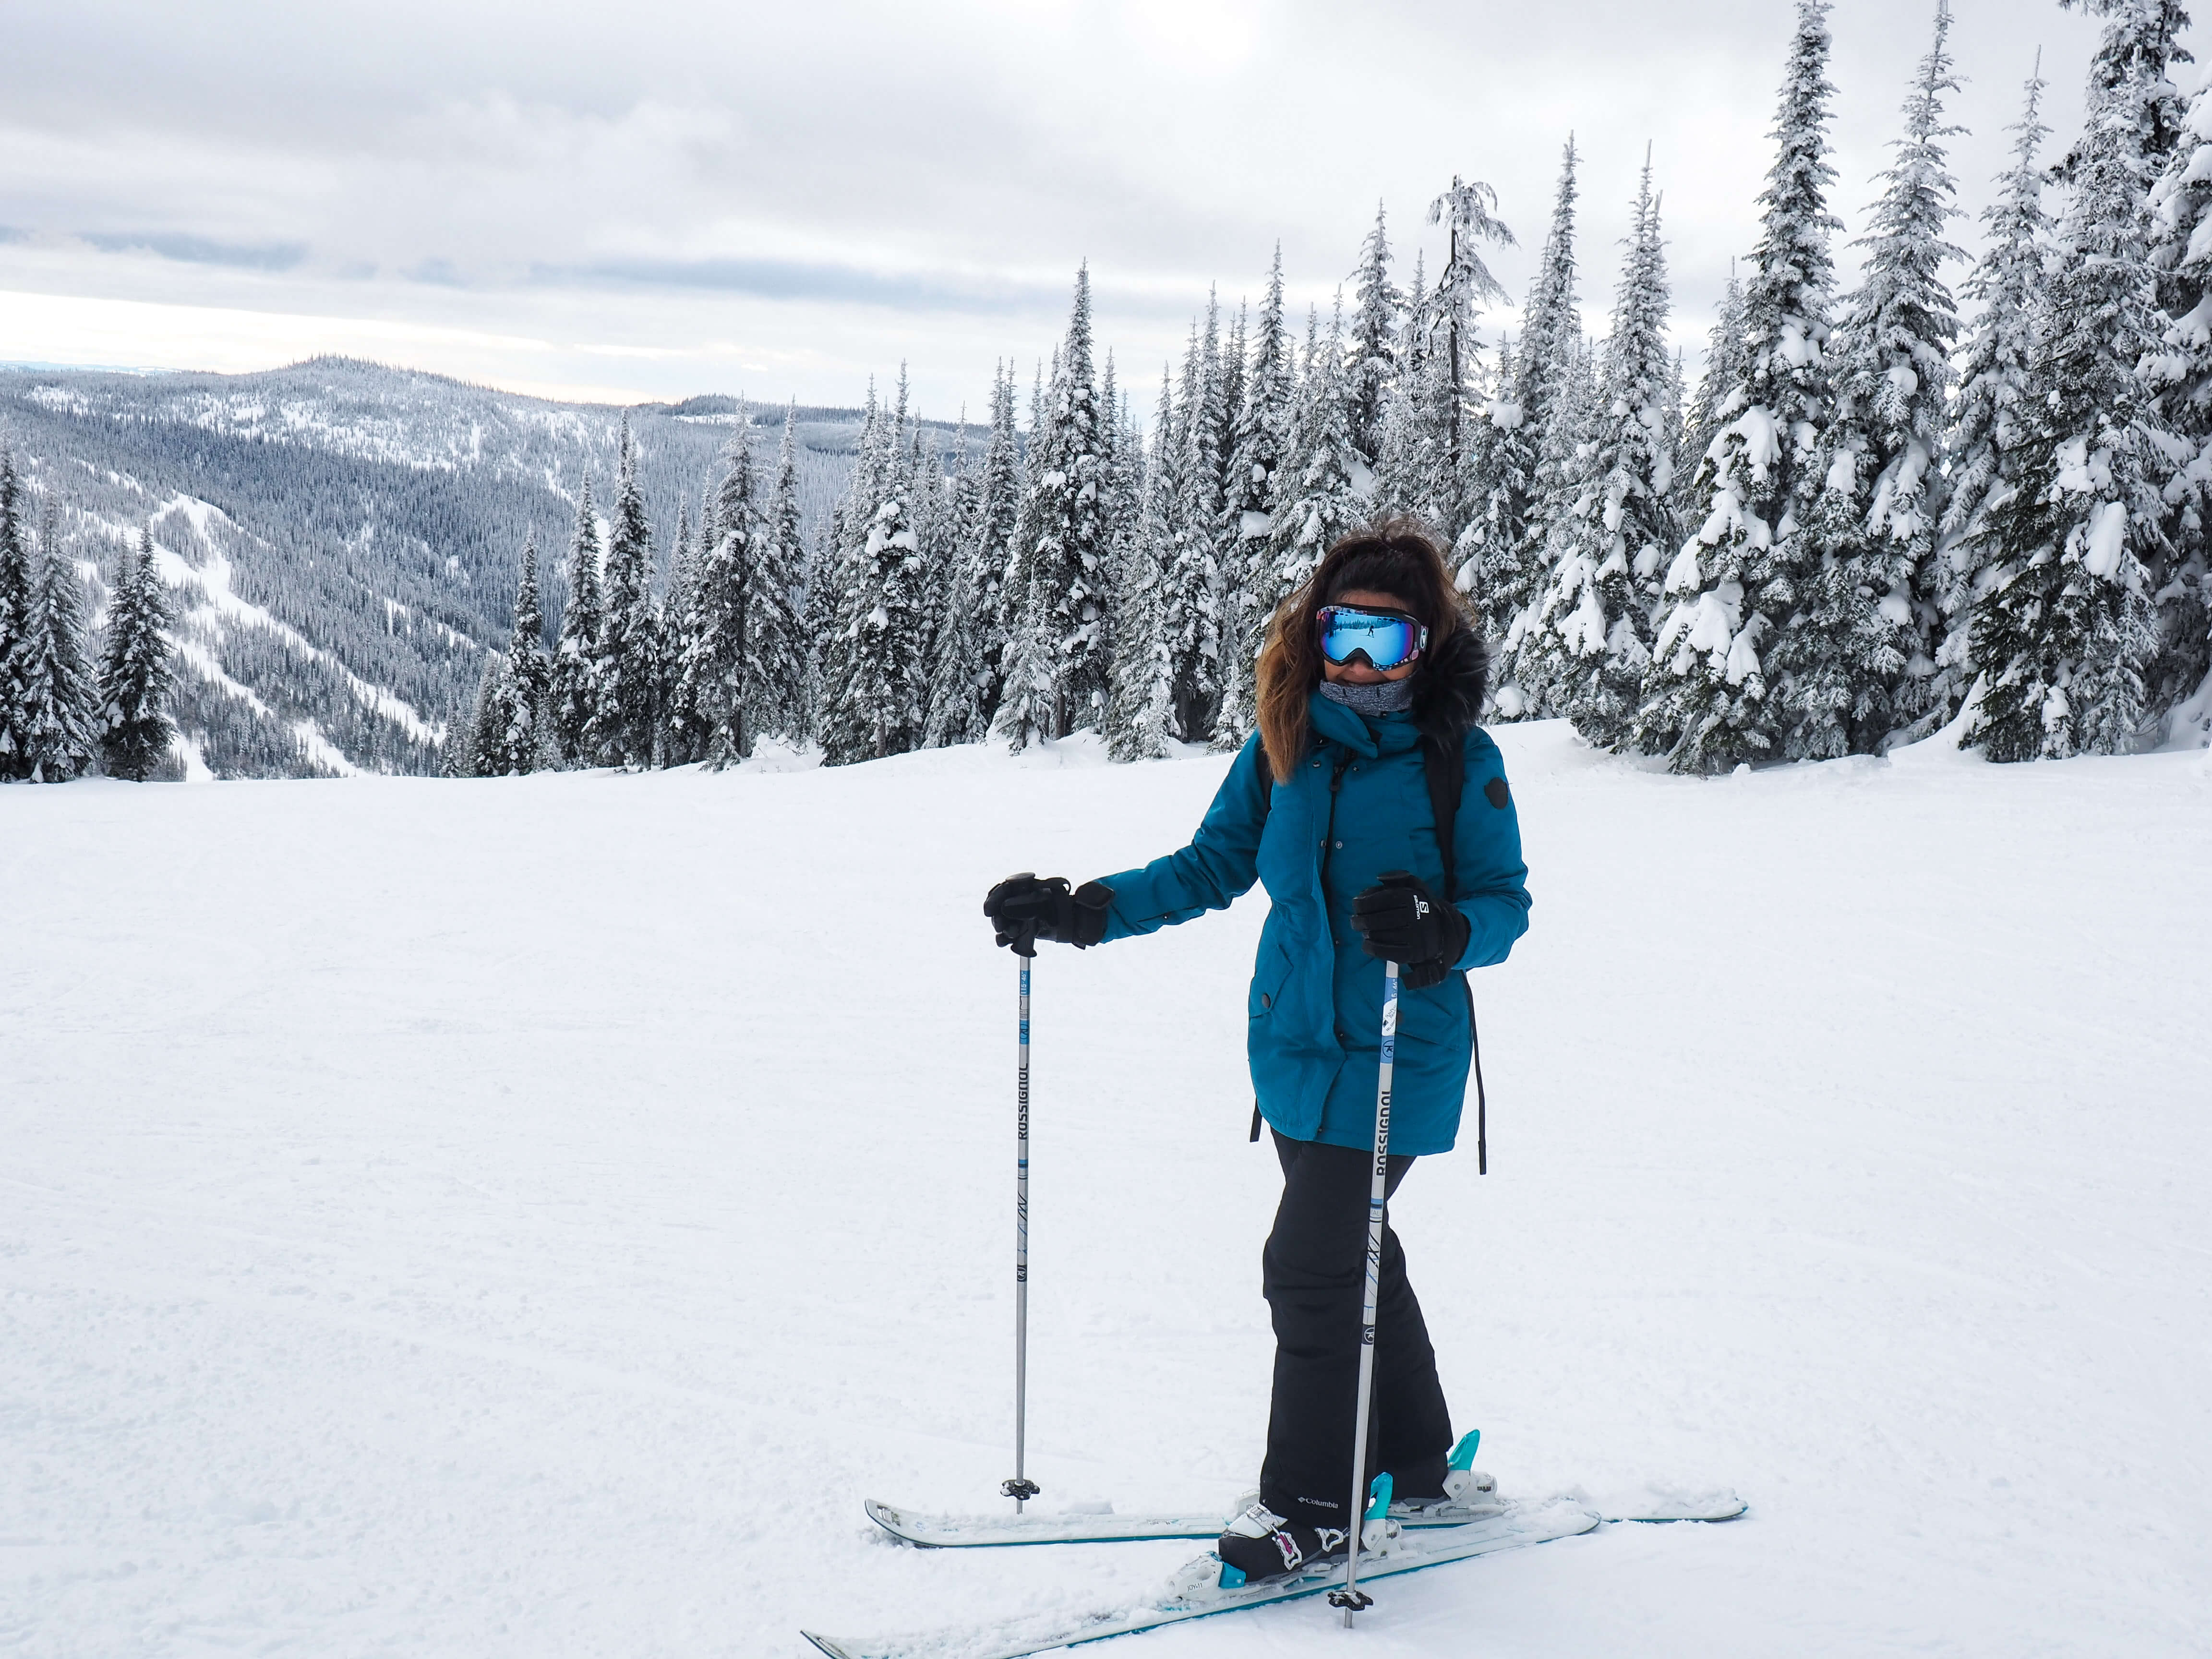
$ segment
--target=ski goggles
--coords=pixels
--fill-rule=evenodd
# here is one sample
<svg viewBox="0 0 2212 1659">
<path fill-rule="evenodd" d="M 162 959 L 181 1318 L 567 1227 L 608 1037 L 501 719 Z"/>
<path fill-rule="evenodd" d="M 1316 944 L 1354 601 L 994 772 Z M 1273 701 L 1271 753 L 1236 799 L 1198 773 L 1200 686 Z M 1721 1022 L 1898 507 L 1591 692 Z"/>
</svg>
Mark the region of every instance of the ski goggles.
<svg viewBox="0 0 2212 1659">
<path fill-rule="evenodd" d="M 1343 605 L 1329 605 L 1316 612 L 1317 634 L 1321 649 L 1329 661 L 1341 665 L 1356 655 L 1364 655 L 1373 668 L 1384 672 L 1417 659 L 1428 642 L 1429 629 L 1407 615 Z"/>
</svg>

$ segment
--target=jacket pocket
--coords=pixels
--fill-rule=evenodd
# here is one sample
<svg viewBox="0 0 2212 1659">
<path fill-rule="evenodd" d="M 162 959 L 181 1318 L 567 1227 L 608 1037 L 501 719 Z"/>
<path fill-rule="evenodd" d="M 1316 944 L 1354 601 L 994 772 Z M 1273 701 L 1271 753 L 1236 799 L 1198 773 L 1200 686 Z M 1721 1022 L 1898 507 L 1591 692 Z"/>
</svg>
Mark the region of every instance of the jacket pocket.
<svg viewBox="0 0 2212 1659">
<path fill-rule="evenodd" d="M 1269 1017 L 1279 1005 L 1290 973 L 1291 963 L 1288 952 L 1279 940 L 1263 935 L 1248 998 L 1248 1018 L 1256 1020 Z"/>
</svg>

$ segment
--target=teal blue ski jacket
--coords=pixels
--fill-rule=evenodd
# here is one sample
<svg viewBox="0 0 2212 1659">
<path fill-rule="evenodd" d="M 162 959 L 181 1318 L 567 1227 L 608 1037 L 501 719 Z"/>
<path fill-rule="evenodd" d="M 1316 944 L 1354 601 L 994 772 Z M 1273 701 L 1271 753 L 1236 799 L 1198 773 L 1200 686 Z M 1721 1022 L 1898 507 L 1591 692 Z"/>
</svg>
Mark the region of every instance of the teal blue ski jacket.
<svg viewBox="0 0 2212 1659">
<path fill-rule="evenodd" d="M 1289 1138 L 1371 1150 L 1378 1079 L 1383 963 L 1368 956 L 1350 921 L 1352 900 L 1390 870 L 1408 870 L 1440 893 L 1444 878 L 1414 714 L 1364 716 L 1315 692 L 1310 705 L 1312 749 L 1292 776 L 1270 781 L 1257 735 L 1243 748 L 1188 846 L 1139 868 L 1103 878 L 1114 890 L 1104 939 L 1140 935 L 1225 907 L 1261 881 L 1271 901 L 1249 990 L 1248 1054 L 1259 1109 L 1273 1127 Z M 1450 1151 L 1455 1142 L 1469 1072 L 1473 1008 L 1463 970 L 1503 963 L 1526 927 L 1529 902 L 1515 807 L 1497 745 L 1476 726 L 1463 729 L 1464 782 L 1454 827 L 1455 889 L 1447 896 L 1469 922 L 1469 942 L 1453 974 L 1430 989 L 1402 989 L 1395 1059 L 1390 1152 L 1423 1156 Z"/>
</svg>

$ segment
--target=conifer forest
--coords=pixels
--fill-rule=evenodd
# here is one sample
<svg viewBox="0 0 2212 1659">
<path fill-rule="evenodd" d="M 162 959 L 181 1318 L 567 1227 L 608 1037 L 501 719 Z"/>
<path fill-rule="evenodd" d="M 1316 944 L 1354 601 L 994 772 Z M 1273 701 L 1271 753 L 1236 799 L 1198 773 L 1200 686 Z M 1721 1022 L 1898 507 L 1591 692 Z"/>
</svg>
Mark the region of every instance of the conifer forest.
<svg viewBox="0 0 2212 1659">
<path fill-rule="evenodd" d="M 2025 65 L 2008 167 L 1979 224 L 1963 223 L 1947 151 L 1960 76 L 1944 6 L 1899 102 L 1889 162 L 1856 223 L 1831 160 L 1830 4 L 1798 0 L 1756 222 L 1694 374 L 1672 337 L 1662 161 L 1647 157 L 1619 269 L 1597 272 L 1577 241 L 1580 155 L 1568 138 L 1545 221 L 1535 276 L 1509 328 L 1491 258 L 1516 238 L 1490 186 L 1453 173 L 1417 210 L 1445 241 L 1436 269 L 1395 257 L 1389 204 L 1380 209 L 1331 307 L 1292 313 L 1279 253 L 1251 303 L 1207 295 L 1158 385 L 1096 338 L 1089 270 L 1077 270 L 1064 336 L 1031 369 L 1002 362 L 969 422 L 922 421 L 892 365 L 855 411 L 762 408 L 725 398 L 585 413 L 546 404 L 487 452 L 484 418 L 444 451 L 399 436 L 333 451 L 200 378 L 5 375 L 0 392 L 0 774 L 16 780 L 386 771 L 491 775 L 566 766 L 730 765 L 770 741 L 842 763 L 985 740 L 1018 748 L 1091 730 L 1121 762 L 1243 744 L 1254 727 L 1254 663 L 1270 618 L 1339 533 L 1388 508 L 1432 526 L 1493 643 L 1492 721 L 1564 717 L 1590 744 L 1692 774 L 1884 751 L 1947 728 L 1998 762 L 2135 751 L 2203 728 L 2212 716 L 2207 494 L 2212 492 L 2212 91 L 2182 94 L 2179 0 L 2079 0 L 2103 21 L 2080 133 L 2054 136 L 2040 116 L 2047 64 Z M 310 362 L 285 372 L 370 387 L 372 366 Z M 1846 237 L 1859 255 L 1848 287 L 1836 275 Z"/>
</svg>

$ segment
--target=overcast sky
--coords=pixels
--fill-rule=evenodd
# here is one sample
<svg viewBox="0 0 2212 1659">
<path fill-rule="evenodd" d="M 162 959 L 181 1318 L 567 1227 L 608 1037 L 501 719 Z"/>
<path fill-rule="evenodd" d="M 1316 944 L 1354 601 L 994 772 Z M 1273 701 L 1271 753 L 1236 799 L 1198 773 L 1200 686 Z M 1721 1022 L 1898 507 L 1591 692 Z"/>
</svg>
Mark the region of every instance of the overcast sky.
<svg viewBox="0 0 2212 1659">
<path fill-rule="evenodd" d="M 1279 239 L 1295 304 L 1328 303 L 1382 202 L 1404 268 L 1438 240 L 1423 210 L 1455 173 L 1491 182 L 1522 244 L 1496 262 L 1516 296 L 1526 285 L 1570 131 L 1583 152 L 1583 304 L 1601 332 L 1638 169 L 1650 143 L 1676 278 L 1677 335 L 1695 354 L 1733 255 L 1749 250 L 1792 9 L 1787 0 L 931 0 L 927 3 L 577 3 L 575 0 L 9 0 L 0 101 L 0 359 L 242 370 L 337 350 L 526 390 L 624 401 L 719 391 L 846 404 L 906 360 L 926 413 L 982 407 L 994 359 L 1049 350 L 1079 260 L 1091 261 L 1101 333 L 1142 414 L 1209 285 L 1255 299 Z M 1956 0 L 1957 168 L 1969 210 L 1986 203 L 2039 46 L 2058 146 L 2075 128 L 2094 24 L 2047 0 Z M 1841 0 L 1834 15 L 1838 206 L 1856 236 L 1933 21 L 1934 0 Z"/>
</svg>

